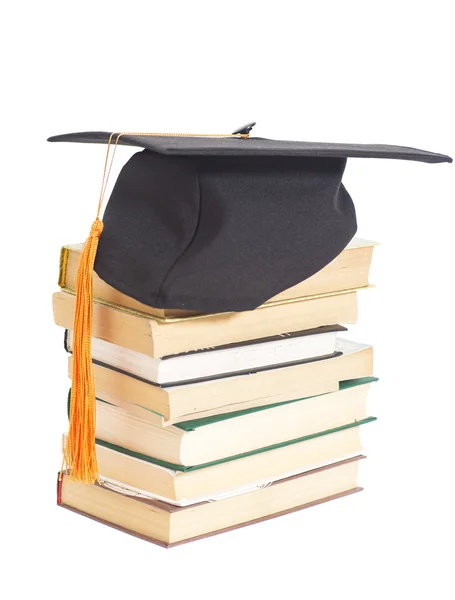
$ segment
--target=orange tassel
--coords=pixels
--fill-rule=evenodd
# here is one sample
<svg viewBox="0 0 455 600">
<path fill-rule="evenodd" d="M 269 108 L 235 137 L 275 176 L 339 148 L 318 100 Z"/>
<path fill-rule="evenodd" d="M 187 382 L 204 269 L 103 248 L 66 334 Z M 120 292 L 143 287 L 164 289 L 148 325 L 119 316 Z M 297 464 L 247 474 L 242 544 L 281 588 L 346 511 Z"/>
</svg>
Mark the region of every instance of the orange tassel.
<svg viewBox="0 0 455 600">
<path fill-rule="evenodd" d="M 70 476 L 75 480 L 85 483 L 93 483 L 98 481 L 98 473 L 95 440 L 96 408 L 95 388 L 92 364 L 91 349 L 93 302 L 92 279 L 94 264 L 100 235 L 103 229 L 103 222 L 97 217 L 92 226 L 91 231 L 82 251 L 78 268 L 76 288 L 76 303 L 73 336 L 73 363 L 69 426 L 69 432 L 64 451 L 64 464 L 70 471 Z"/>
</svg>

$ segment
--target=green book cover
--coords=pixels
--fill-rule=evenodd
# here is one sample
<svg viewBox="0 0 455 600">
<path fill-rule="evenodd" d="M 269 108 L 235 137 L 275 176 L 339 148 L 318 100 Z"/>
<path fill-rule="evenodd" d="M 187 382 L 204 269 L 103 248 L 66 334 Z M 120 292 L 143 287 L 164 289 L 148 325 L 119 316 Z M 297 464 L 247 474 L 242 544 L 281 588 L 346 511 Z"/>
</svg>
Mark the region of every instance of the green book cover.
<svg viewBox="0 0 455 600">
<path fill-rule="evenodd" d="M 197 419 L 193 419 L 174 424 L 173 426 L 185 431 L 193 431 L 198 428 L 222 421 L 231 419 L 245 415 L 285 405 L 303 401 L 317 396 L 309 396 L 311 397 L 300 398 L 241 410 L 225 413 L 218 414 L 207 417 Z M 364 385 L 378 381 L 378 378 L 372 377 L 363 377 L 363 378 L 341 381 L 339 387 L 339 391 L 362 385 Z M 68 394 L 68 415 L 69 413 L 69 408 L 71 389 Z M 98 398 L 96 400 L 108 404 L 113 404 Z M 149 411 L 160 416 L 160 414 L 154 411 Z M 144 410 L 150 410 L 143 407 Z"/>
<path fill-rule="evenodd" d="M 306 400 L 316 396 L 310 396 L 310 397 L 295 399 L 267 405 L 245 409 L 228 413 L 219 414 L 203 418 L 189 420 L 174 424 L 174 426 L 185 431 L 192 431 L 200 427 L 206 426 L 215 423 L 260 411 L 267 410 L 273 408 Z M 339 391 L 371 383 L 378 381 L 378 378 L 372 377 L 366 377 L 357 379 L 341 381 L 339 387 Z"/>
<path fill-rule="evenodd" d="M 358 421 L 333 429 L 320 432 L 307 436 L 269 446 L 245 453 L 198 465 L 186 466 L 170 463 L 142 454 L 124 448 L 97 438 L 96 443 L 105 447 L 122 453 L 172 470 L 186 472 L 206 468 L 218 464 L 235 460 L 249 456 L 269 451 L 340 431 L 365 424 L 376 420 L 376 417 L 368 417 L 368 418 Z M 315 396 L 296 399 L 268 405 L 241 410 L 229 413 L 225 413 L 203 418 L 190 420 L 173 425 L 184 431 L 193 431 L 200 427 L 260 411 L 269 409 L 280 406 L 304 401 Z M 364 377 L 340 382 L 339 391 L 379 381 L 376 377 Z M 68 413 L 69 409 L 71 389 L 68 395 Z M 99 401 L 109 403 L 103 400 L 97 399 Z"/>
<path fill-rule="evenodd" d="M 148 462 L 176 471 L 186 472 L 198 470 L 219 464 L 247 457 L 294 444 L 341 431 L 375 421 L 377 417 L 368 417 L 368 418 L 339 427 L 292 440 L 287 441 L 269 446 L 219 460 L 197 465 L 190 466 L 186 466 L 170 463 L 142 454 L 130 450 L 102 440 L 96 439 L 96 443 L 102 446 L 144 461 Z"/>
</svg>

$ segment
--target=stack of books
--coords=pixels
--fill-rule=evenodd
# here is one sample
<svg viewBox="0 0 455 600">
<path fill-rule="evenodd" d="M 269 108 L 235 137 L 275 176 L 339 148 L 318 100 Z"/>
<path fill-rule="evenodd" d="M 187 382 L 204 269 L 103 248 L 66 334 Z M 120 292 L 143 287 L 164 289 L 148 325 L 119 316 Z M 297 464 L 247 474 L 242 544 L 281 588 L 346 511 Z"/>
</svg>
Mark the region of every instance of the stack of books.
<svg viewBox="0 0 455 600">
<path fill-rule="evenodd" d="M 236 313 L 198 314 L 177 310 L 153 309 L 115 290 L 93 274 L 93 329 L 92 352 L 96 390 L 96 449 L 100 482 L 90 485 L 76 482 L 66 473 L 59 479 L 58 503 L 64 507 L 160 545 L 170 546 L 301 509 L 359 491 L 357 478 L 359 461 L 363 458 L 359 427 L 374 420 L 367 412 L 367 395 L 373 378 L 372 346 L 345 340 L 346 326 L 357 321 L 357 290 L 367 287 L 374 243 L 355 238 L 337 258 L 312 277 L 274 297 L 256 310 Z M 64 328 L 71 376 L 71 356 L 77 267 L 82 245 L 68 245 L 61 250 L 59 290 L 53 297 L 55 323 Z"/>
</svg>

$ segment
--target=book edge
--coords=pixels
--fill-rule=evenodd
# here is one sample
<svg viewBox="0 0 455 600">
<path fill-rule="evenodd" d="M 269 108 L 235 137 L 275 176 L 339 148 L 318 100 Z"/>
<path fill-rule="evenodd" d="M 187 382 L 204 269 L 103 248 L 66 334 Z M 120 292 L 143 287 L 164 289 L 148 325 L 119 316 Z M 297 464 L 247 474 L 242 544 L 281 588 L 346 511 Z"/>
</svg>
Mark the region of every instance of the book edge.
<svg viewBox="0 0 455 600">
<path fill-rule="evenodd" d="M 263 522 L 308 508 L 363 491 L 363 487 L 357 487 L 301 505 L 262 517 L 197 536 L 171 543 L 164 542 L 155 538 L 149 537 L 89 514 L 67 505 L 61 502 L 61 496 L 57 506 L 61 507 L 122 532 L 158 546 L 166 548 L 170 548 L 217 535 L 258 523 Z"/>
<path fill-rule="evenodd" d="M 241 314 L 233 312 L 209 313 L 198 314 L 180 317 L 162 317 L 146 313 L 97 298 L 95 298 L 94 303 L 114 310 L 156 323 L 163 324 L 177 323 L 203 319 L 217 318 L 234 314 Z M 277 306 L 281 306 L 336 296 L 354 294 L 359 291 L 374 288 L 373 284 L 368 285 L 312 295 L 298 297 L 280 301 L 269 302 L 258 306 L 255 310 L 269 309 Z M 67 287 L 61 287 L 59 291 L 68 296 L 75 296 L 75 291 Z"/>
</svg>

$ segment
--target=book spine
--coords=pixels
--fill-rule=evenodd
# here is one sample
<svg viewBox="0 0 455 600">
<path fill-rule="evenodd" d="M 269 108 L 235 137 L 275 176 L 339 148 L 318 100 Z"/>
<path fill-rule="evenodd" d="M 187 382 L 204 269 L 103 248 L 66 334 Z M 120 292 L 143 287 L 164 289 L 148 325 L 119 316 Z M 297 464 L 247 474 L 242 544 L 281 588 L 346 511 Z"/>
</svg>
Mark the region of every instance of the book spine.
<svg viewBox="0 0 455 600">
<path fill-rule="evenodd" d="M 57 505 L 61 505 L 62 503 L 62 490 L 63 478 L 64 474 L 60 472 L 58 473 L 57 484 Z"/>
<path fill-rule="evenodd" d="M 68 336 L 69 330 L 67 329 L 65 329 L 64 334 L 64 349 L 67 353 L 71 353 L 68 342 Z"/>
<path fill-rule="evenodd" d="M 66 274 L 69 254 L 69 250 L 63 246 L 60 253 L 59 272 L 58 285 L 61 289 L 65 287 L 66 279 Z"/>
</svg>

